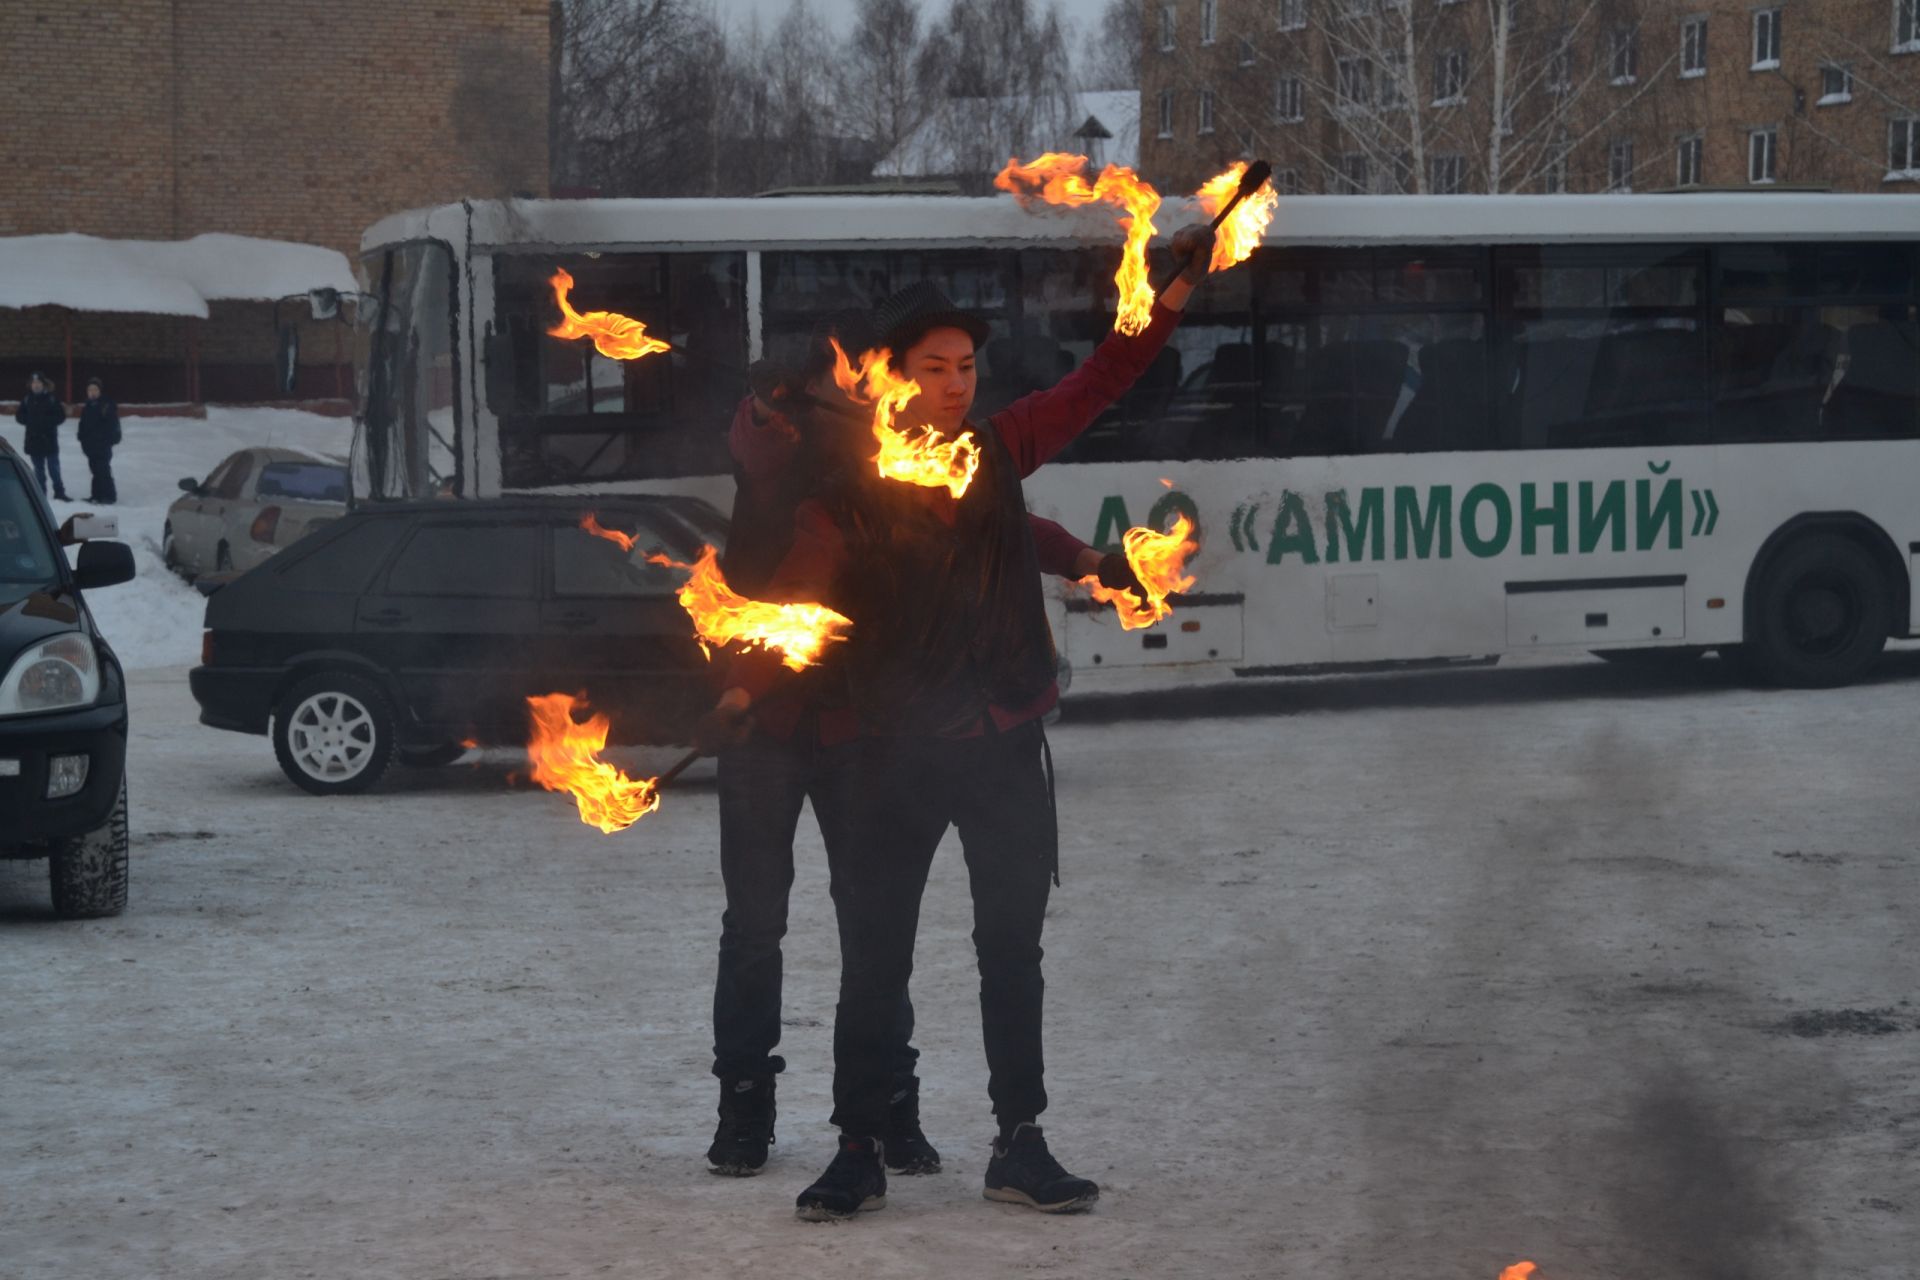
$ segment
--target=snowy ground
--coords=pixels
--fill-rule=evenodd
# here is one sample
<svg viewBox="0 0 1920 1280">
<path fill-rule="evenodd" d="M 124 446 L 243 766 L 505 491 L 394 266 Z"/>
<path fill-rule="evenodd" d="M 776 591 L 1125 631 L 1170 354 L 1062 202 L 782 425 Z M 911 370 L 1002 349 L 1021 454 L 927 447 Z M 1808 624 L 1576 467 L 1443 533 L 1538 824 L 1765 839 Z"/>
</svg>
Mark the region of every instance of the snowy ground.
<svg viewBox="0 0 1920 1280">
<path fill-rule="evenodd" d="M 58 520 L 81 510 L 114 515 L 118 521 L 120 538 L 134 548 L 138 574 L 132 583 L 88 594 L 88 601 L 123 663 L 131 669 L 196 663 L 200 649 L 205 598 L 162 566 L 161 540 L 168 507 L 181 496 L 177 481 L 188 475 L 204 479 L 214 466 L 236 450 L 251 446 L 294 446 L 345 457 L 351 440 L 351 420 L 289 410 L 210 408 L 205 419 L 177 417 L 123 417 L 123 443 L 115 452 L 113 467 L 120 501 L 113 507 L 97 507 L 84 501 L 52 502 Z M 69 496 L 84 500 L 91 484 L 86 459 L 72 439 L 72 421 L 62 426 L 61 465 Z M 5 429 L 10 443 L 20 449 L 23 429 L 8 422 Z"/>
<path fill-rule="evenodd" d="M 943 852 L 926 904 L 917 977 L 929 1133 L 948 1157 L 944 1174 L 894 1183 L 887 1210 L 837 1228 L 795 1223 L 790 1202 L 828 1157 L 828 1040 L 836 966 L 820 842 L 802 823 L 779 1146 L 765 1176 L 738 1183 L 703 1171 L 712 1110 L 707 1009 L 720 899 L 712 790 L 698 784 L 616 839 L 581 827 L 561 799 L 511 783 L 512 758 L 394 778 L 368 798 L 315 800 L 283 781 L 263 740 L 199 729 L 181 669 L 133 677 L 133 908 L 117 922 L 53 923 L 40 864 L 0 864 L 0 975 L 9 1014 L 0 1047 L 0 1274 L 21 1280 L 681 1276 L 1230 1276 L 1489 1280 L 1520 1257 L 1540 1262 L 1537 1280 L 1911 1278 L 1920 1248 L 1920 1034 L 1915 953 L 1919 651 L 1906 647 L 1858 689 L 1758 694 L 1705 678 L 1685 684 L 1584 664 L 1280 684 L 1074 708 L 1056 732 L 1065 856 L 1048 930 L 1050 1133 L 1066 1161 L 1107 1188 L 1094 1215 L 1053 1221 L 979 1199 L 988 1124 L 958 851 Z"/>
</svg>

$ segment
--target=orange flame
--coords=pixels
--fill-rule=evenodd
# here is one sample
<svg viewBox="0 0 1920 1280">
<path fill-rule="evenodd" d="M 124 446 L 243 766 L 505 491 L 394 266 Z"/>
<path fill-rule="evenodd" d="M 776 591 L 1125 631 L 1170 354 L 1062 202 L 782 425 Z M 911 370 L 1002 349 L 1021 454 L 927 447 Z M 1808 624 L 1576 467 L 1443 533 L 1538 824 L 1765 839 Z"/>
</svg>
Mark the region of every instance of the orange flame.
<svg viewBox="0 0 1920 1280">
<path fill-rule="evenodd" d="M 572 718 L 578 702 L 572 694 L 557 693 L 528 698 L 533 731 L 528 746 L 534 781 L 549 791 L 568 792 L 574 797 L 581 821 L 608 834 L 617 833 L 660 806 L 657 779 L 631 779 L 615 766 L 598 758 L 607 741 L 610 723 L 606 715 L 594 714 L 583 725 Z"/>
<path fill-rule="evenodd" d="M 1013 157 L 995 179 L 995 186 L 1026 200 L 1036 197 L 1049 204 L 1077 207 L 1096 202 L 1105 202 L 1125 211 L 1117 221 L 1126 234 L 1120 266 L 1115 277 L 1120 295 L 1114 328 L 1125 335 L 1136 335 L 1148 325 L 1154 293 L 1148 278 L 1146 249 L 1156 229 L 1152 220 L 1161 202 L 1159 194 L 1130 168 L 1108 164 L 1090 185 L 1084 175 L 1089 162 L 1085 156 L 1062 153 L 1046 153 L 1026 165 Z"/>
<path fill-rule="evenodd" d="M 1504 1269 L 1499 1280 L 1526 1280 L 1536 1269 L 1536 1265 L 1530 1261 L 1522 1261 Z"/>
<path fill-rule="evenodd" d="M 875 460 L 880 476 L 929 488 L 946 488 L 955 500 L 963 496 L 979 466 L 979 447 L 972 433 L 965 432 L 951 441 L 930 425 L 904 430 L 893 425 L 901 410 L 921 392 L 918 383 L 895 373 L 889 366 L 891 352 L 883 348 L 862 353 L 857 369 L 836 340 L 830 339 L 835 354 L 834 381 L 847 395 L 874 408 L 872 431 L 881 449 Z"/>
<path fill-rule="evenodd" d="M 1217 230 L 1209 271 L 1222 271 L 1245 260 L 1261 242 L 1277 208 L 1279 197 L 1270 180 L 1265 182 L 1240 203 Z M 1235 193 L 1248 166 L 1243 160 L 1206 182 L 1195 195 L 1208 216 L 1216 214 Z"/>
<path fill-rule="evenodd" d="M 647 555 L 647 561 L 690 572 L 677 597 L 693 621 L 701 647 L 711 657 L 712 647 L 730 644 L 780 653 L 784 667 L 797 672 L 820 660 L 827 645 L 847 639 L 841 632 L 853 625 L 850 619 L 818 603 L 775 603 L 752 600 L 737 594 L 723 579 L 713 546 L 705 546 L 694 565 L 682 564 L 660 554 Z"/>
<path fill-rule="evenodd" d="M 599 524 L 596 514 L 589 512 L 583 516 L 580 522 L 580 528 L 593 535 L 613 542 L 620 546 L 623 551 L 631 551 L 635 544 L 635 538 L 617 530 L 607 528 Z"/>
<path fill-rule="evenodd" d="M 1130 527 L 1122 536 L 1124 554 L 1149 596 L 1144 606 L 1132 589 L 1113 589 L 1102 585 L 1096 575 L 1080 579 L 1097 601 L 1114 604 L 1123 630 L 1143 629 L 1171 615 L 1174 609 L 1166 601 L 1168 595 L 1189 590 L 1197 580 L 1184 572 L 1186 562 L 1198 549 L 1198 543 L 1189 538 L 1195 526 L 1184 513 L 1179 515 L 1172 529 L 1163 533 L 1148 527 Z"/>
<path fill-rule="evenodd" d="M 577 312 L 570 303 L 569 294 L 575 279 L 564 269 L 558 267 L 550 280 L 556 302 L 563 316 L 562 323 L 546 332 L 552 336 L 568 339 L 588 336 L 602 355 L 619 360 L 630 360 L 672 349 L 666 341 L 646 335 L 644 323 L 626 316 L 606 311 Z"/>
</svg>

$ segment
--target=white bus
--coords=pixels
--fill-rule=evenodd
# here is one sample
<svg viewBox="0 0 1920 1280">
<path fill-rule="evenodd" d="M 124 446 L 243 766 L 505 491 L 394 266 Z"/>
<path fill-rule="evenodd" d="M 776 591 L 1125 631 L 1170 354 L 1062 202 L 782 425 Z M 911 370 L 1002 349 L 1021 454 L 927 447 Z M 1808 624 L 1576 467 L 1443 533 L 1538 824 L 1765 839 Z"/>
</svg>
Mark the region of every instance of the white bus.
<svg viewBox="0 0 1920 1280">
<path fill-rule="evenodd" d="M 1523 653 L 1584 652 L 1672 663 L 1720 649 L 1776 683 L 1828 686 L 1856 678 L 1892 638 L 1920 630 L 1913 575 L 1920 562 L 1920 197 L 1705 193 L 1699 195 L 1289 198 L 1253 259 L 1207 283 L 1164 354 L 1129 396 L 1026 486 L 1031 506 L 1096 545 L 1113 546 L 1128 525 L 1196 518 L 1198 585 L 1158 627 L 1130 633 L 1063 584 L 1054 584 L 1056 637 L 1077 691 Z M 928 276 L 993 326 L 981 356 L 980 414 L 1057 380 L 1110 331 L 1119 235 L 1109 211 L 1027 212 L 1010 200 L 895 196 L 739 200 L 472 202 L 390 216 L 363 237 L 367 308 L 355 491 L 364 499 L 529 492 L 676 491 L 731 504 L 724 430 L 751 359 L 785 350 L 818 318 Z M 558 319 L 548 280 L 558 266 L 574 275 L 573 305 L 634 315 L 681 350 L 621 364 L 545 333 Z M 1186 217 L 1170 204 L 1157 221 L 1168 232 Z"/>
</svg>

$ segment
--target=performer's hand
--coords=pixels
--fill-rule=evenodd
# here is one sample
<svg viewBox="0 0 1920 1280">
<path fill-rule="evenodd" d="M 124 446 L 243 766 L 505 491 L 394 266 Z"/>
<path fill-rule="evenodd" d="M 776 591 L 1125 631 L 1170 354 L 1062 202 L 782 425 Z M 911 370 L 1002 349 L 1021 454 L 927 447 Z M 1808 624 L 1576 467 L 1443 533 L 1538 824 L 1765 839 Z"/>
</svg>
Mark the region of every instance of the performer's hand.
<svg viewBox="0 0 1920 1280">
<path fill-rule="evenodd" d="M 1148 602 L 1148 596 L 1146 590 L 1125 555 L 1119 551 L 1102 556 L 1097 573 L 1098 579 L 1103 586 L 1115 590 L 1131 590 L 1143 606 Z"/>
<path fill-rule="evenodd" d="M 1192 285 L 1197 285 L 1205 276 L 1209 269 L 1216 234 L 1207 224 L 1196 224 L 1177 231 L 1172 238 L 1171 248 L 1174 259 L 1184 264 L 1179 277 Z"/>
<path fill-rule="evenodd" d="M 700 717 L 693 730 L 693 746 L 702 755 L 717 755 L 722 751 L 742 744 L 750 737 L 753 727 L 753 719 L 747 708 L 723 698 L 721 702 Z"/>
</svg>

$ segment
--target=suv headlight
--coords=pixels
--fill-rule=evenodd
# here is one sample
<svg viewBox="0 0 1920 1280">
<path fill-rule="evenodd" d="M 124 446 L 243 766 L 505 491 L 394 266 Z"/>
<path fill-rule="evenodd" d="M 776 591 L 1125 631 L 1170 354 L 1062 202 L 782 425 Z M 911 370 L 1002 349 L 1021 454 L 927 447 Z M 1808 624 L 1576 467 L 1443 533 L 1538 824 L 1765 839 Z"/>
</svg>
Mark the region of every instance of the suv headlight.
<svg viewBox="0 0 1920 1280">
<path fill-rule="evenodd" d="M 88 706 L 98 699 L 101 688 L 100 662 L 94 646 L 85 633 L 68 631 L 28 647 L 17 658 L 0 681 L 0 716 L 34 714 Z"/>
</svg>

